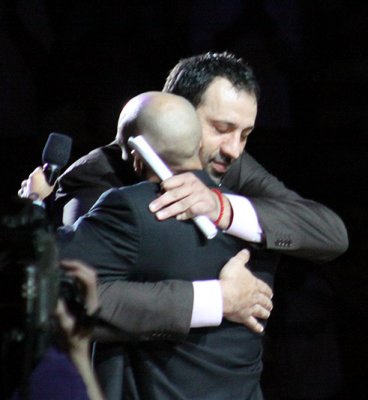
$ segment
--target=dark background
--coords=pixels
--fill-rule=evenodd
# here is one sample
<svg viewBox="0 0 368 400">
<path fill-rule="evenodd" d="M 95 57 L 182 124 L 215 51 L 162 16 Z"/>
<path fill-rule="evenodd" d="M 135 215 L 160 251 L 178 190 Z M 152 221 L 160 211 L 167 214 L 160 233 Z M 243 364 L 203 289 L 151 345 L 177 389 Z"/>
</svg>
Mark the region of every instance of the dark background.
<svg viewBox="0 0 368 400">
<path fill-rule="evenodd" d="M 289 186 L 305 196 L 322 202 L 338 212 L 347 225 L 351 244 L 347 253 L 323 268 L 286 260 L 276 284 L 280 300 L 270 325 L 270 367 L 266 359 L 265 385 L 270 389 L 269 398 L 288 397 L 311 399 L 325 398 L 354 399 L 367 398 L 368 360 L 367 331 L 367 280 L 365 252 L 368 220 L 366 208 L 367 176 L 368 3 L 360 0 L 326 0 L 322 1 L 294 0 L 267 1 L 217 0 L 141 0 L 129 1 L 77 0 L 2 0 L 0 4 L 0 120 L 2 180 L 2 197 L 16 192 L 21 182 L 40 162 L 42 148 L 50 132 L 68 133 L 74 139 L 72 161 L 92 149 L 113 139 L 120 110 L 126 100 L 142 91 L 161 89 L 166 75 L 180 58 L 210 50 L 235 52 L 254 67 L 262 89 L 257 127 L 247 146 L 253 156 Z M 324 313 L 315 318 L 329 321 L 320 329 L 307 319 L 317 311 L 314 305 L 292 296 L 291 302 L 301 306 L 289 311 L 285 305 L 286 294 L 307 293 L 312 278 L 312 295 Z M 284 353 L 284 369 L 275 369 L 274 342 L 281 350 L 289 334 L 297 345 L 287 351 L 298 355 L 301 343 L 306 345 L 296 361 Z M 297 320 L 295 325 L 282 326 L 282 312 Z M 306 323 L 307 333 L 302 339 L 297 332 L 300 321 Z M 311 354 L 315 356 L 311 365 L 304 358 Z M 294 270 L 298 279 L 290 279 L 289 270 Z M 320 289 L 315 297 L 313 292 L 317 285 Z"/>
</svg>

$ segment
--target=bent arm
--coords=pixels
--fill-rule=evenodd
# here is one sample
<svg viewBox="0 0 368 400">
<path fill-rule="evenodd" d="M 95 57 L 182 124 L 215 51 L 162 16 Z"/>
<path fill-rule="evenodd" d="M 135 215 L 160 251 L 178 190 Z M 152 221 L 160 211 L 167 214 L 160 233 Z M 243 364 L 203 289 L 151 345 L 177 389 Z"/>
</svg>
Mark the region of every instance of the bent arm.
<svg viewBox="0 0 368 400">
<path fill-rule="evenodd" d="M 347 232 L 344 223 L 333 211 L 319 203 L 304 198 L 289 189 L 275 177 L 267 172 L 257 161 L 245 152 L 224 179 L 223 184 L 239 194 L 247 197 L 256 211 L 262 230 L 267 249 L 277 250 L 289 255 L 302 258 L 316 262 L 326 262 L 332 260 L 346 251 L 348 244 Z"/>
<path fill-rule="evenodd" d="M 99 300 L 101 305 L 100 317 L 115 328 L 106 326 L 95 329 L 94 338 L 101 342 L 106 342 L 126 340 L 183 340 L 189 332 L 193 303 L 193 286 L 191 282 L 171 280 L 161 281 L 156 283 L 146 282 L 142 283 L 125 281 L 121 281 L 107 282 L 98 285 Z"/>
</svg>

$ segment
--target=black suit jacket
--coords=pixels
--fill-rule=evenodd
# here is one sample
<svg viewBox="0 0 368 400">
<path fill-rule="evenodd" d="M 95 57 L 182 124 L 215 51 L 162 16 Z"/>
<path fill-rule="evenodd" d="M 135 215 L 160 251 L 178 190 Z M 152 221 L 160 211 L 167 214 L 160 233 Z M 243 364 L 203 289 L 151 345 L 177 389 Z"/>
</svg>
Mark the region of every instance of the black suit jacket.
<svg viewBox="0 0 368 400">
<path fill-rule="evenodd" d="M 61 232 L 61 256 L 83 259 L 96 267 L 102 282 L 112 282 L 117 280 L 144 281 L 154 282 L 166 279 L 178 279 L 186 281 L 216 279 L 223 265 L 237 252 L 245 246 L 243 241 L 222 233 L 212 240 L 206 240 L 192 222 L 179 222 L 174 218 L 159 223 L 148 209 L 148 205 L 159 193 L 160 185 L 144 182 L 134 186 L 112 190 L 104 194 L 91 210 L 71 228 L 64 228 Z M 160 342 L 144 342 L 129 345 L 128 350 L 129 357 L 128 376 L 125 387 L 129 397 L 137 399 L 239 399 L 260 399 L 259 384 L 261 365 L 261 336 L 250 331 L 241 325 L 224 321 L 219 328 L 193 329 L 182 343 L 163 340 L 173 338 L 170 332 L 160 331 Z M 254 273 L 272 284 L 275 263 L 259 254 L 254 257 L 250 267 Z M 211 182 L 206 173 L 197 173 L 209 186 Z"/>
<path fill-rule="evenodd" d="M 165 280 L 157 282 L 139 282 L 113 281 L 100 284 L 98 288 L 102 309 L 101 316 L 118 328 L 119 332 L 103 329 L 95 330 L 95 337 L 99 340 L 95 360 L 100 379 L 108 399 L 121 399 L 123 359 L 121 349 L 100 343 L 115 340 L 157 340 L 167 335 L 178 340 L 183 339 L 188 334 L 193 302 L 193 289 L 190 281 L 180 280 Z M 267 172 L 248 154 L 244 153 L 225 177 L 224 182 L 236 192 L 243 194 L 249 198 L 256 210 L 264 232 L 266 247 L 274 249 L 286 254 L 310 258 L 316 261 L 323 261 L 337 256 L 345 250 L 347 243 L 345 227 L 339 218 L 330 210 L 317 203 L 306 200 L 289 190 L 278 180 Z M 73 223 L 78 216 L 83 215 L 104 191 L 110 188 L 129 184 L 136 179 L 130 165 L 121 160 L 121 150 L 117 144 L 113 143 L 107 146 L 94 150 L 73 164 L 59 179 L 59 188 L 56 195 L 56 207 L 64 216 L 64 223 Z"/>
</svg>

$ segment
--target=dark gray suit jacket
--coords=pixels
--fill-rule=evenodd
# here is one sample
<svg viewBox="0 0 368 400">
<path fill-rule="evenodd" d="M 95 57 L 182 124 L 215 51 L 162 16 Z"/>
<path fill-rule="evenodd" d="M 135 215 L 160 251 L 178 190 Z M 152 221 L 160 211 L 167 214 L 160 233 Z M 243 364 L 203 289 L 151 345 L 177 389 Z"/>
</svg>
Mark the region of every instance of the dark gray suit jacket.
<svg viewBox="0 0 368 400">
<path fill-rule="evenodd" d="M 96 267 L 101 281 L 105 283 L 124 280 L 143 282 L 154 282 L 166 279 L 178 279 L 186 281 L 216 279 L 222 267 L 228 259 L 245 246 L 243 241 L 222 233 L 212 240 L 206 240 L 192 222 L 179 222 L 174 218 L 159 223 L 148 209 L 148 204 L 159 194 L 160 185 L 144 182 L 134 186 L 107 191 L 86 215 L 73 226 L 59 231 L 62 257 L 82 259 Z M 193 329 L 184 341 L 179 343 L 166 340 L 172 338 L 171 332 L 160 331 L 160 342 L 142 342 L 128 345 L 129 363 L 126 367 L 127 377 L 125 384 L 126 398 L 167 400 L 178 399 L 261 399 L 259 388 L 261 365 L 261 336 L 250 331 L 241 325 L 224 321 L 219 328 Z M 271 284 L 277 260 L 270 255 L 263 255 L 267 250 L 253 256 L 251 268 L 254 273 Z M 196 172 L 206 184 L 211 185 L 211 181 L 205 171 Z"/>
<path fill-rule="evenodd" d="M 288 189 L 276 178 L 270 174 L 247 153 L 244 153 L 224 178 L 224 184 L 235 192 L 247 196 L 255 208 L 264 233 L 265 248 L 319 262 L 328 261 L 343 253 L 347 247 L 347 234 L 344 224 L 336 214 L 326 207 L 313 201 L 304 199 L 294 192 Z M 161 330 L 170 331 L 178 338 L 184 337 L 188 332 L 192 308 L 193 292 L 191 282 L 172 280 L 158 283 L 144 283 L 110 282 L 99 286 L 103 317 L 140 339 L 153 339 Z M 117 144 L 113 144 L 94 150 L 73 164 L 59 179 L 59 188 L 56 195 L 56 208 L 64 211 L 65 223 L 72 223 L 79 216 L 85 213 L 105 190 L 129 184 L 136 180 L 132 167 L 121 159 L 121 150 Z M 110 299 L 124 292 L 125 301 L 117 308 Z M 102 332 L 97 336 L 101 340 L 107 339 Z M 164 312 L 170 304 L 170 313 Z"/>
</svg>

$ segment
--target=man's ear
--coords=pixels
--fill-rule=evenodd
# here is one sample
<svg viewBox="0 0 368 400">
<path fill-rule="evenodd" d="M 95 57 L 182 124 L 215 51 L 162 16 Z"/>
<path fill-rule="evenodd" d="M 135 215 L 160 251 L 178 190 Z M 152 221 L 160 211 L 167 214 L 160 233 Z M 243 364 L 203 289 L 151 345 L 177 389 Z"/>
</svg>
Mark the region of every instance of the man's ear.
<svg viewBox="0 0 368 400">
<path fill-rule="evenodd" d="M 122 158 L 125 162 L 126 161 L 129 159 L 129 155 L 128 151 L 126 147 L 126 145 L 122 145 L 121 148 L 122 154 Z"/>
<path fill-rule="evenodd" d="M 133 166 L 134 170 L 138 176 L 142 176 L 144 168 L 144 163 L 142 159 L 140 158 L 139 153 L 132 149 L 131 154 L 133 158 Z"/>
</svg>

